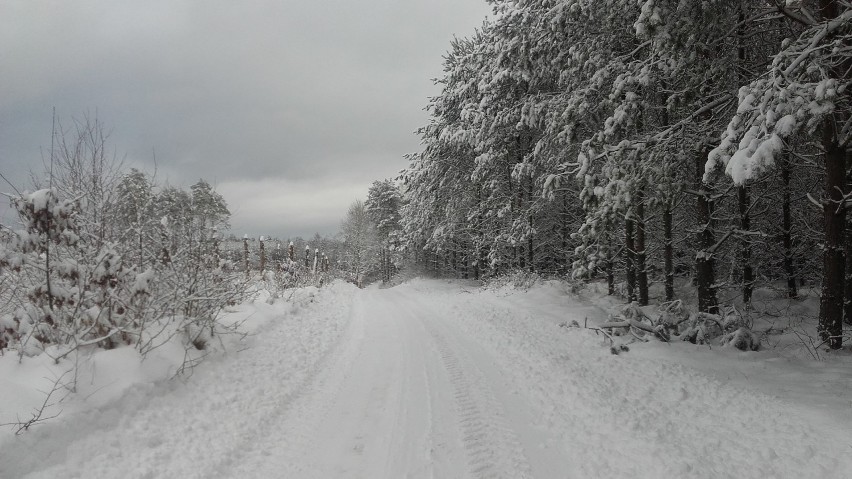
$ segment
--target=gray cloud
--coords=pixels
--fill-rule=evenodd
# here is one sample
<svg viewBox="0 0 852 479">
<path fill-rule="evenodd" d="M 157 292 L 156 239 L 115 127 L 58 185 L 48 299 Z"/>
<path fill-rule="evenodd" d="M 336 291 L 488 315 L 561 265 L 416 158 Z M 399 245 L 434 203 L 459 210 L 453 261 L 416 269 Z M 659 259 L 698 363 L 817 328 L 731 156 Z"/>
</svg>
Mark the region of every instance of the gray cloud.
<svg viewBox="0 0 852 479">
<path fill-rule="evenodd" d="M 159 177 L 185 186 L 202 177 L 219 185 L 234 212 L 234 231 L 252 234 L 304 235 L 335 230 L 350 201 L 365 196 L 370 180 L 391 176 L 406 166 L 402 155 L 419 147 L 413 131 L 428 120 L 422 109 L 429 97 L 437 92 L 430 79 L 441 74 L 441 58 L 454 34 L 470 34 L 490 9 L 483 0 L 392 0 L 166 1 L 109 0 L 64 2 L 17 0 L 0 5 L 0 172 L 23 184 L 26 170 L 41 163 L 40 147 L 49 145 L 52 106 L 63 119 L 94 112 L 112 129 L 111 142 L 134 164 L 152 171 L 155 150 Z M 284 202 L 300 212 L 283 216 L 273 232 L 259 211 L 272 212 Z M 324 192 L 324 201 L 318 202 L 316 192 Z"/>
</svg>

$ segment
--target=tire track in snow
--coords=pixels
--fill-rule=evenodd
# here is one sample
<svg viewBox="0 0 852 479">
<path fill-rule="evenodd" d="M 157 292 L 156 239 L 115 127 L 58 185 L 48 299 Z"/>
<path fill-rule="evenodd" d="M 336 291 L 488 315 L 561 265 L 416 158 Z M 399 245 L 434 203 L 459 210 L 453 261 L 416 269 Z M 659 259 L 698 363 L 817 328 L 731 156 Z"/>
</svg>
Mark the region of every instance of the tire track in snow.
<svg viewBox="0 0 852 479">
<path fill-rule="evenodd" d="M 231 470 L 222 471 L 218 477 L 280 477 L 319 478 L 319 465 L 312 461 L 312 452 L 319 448 L 316 426 L 324 422 L 352 372 L 353 360 L 363 348 L 364 328 L 360 295 L 356 295 L 349 314 L 350 318 L 348 330 L 322 360 L 316 364 L 313 375 L 290 404 L 286 412 L 265 424 L 265 431 L 272 434 L 260 434 L 264 439 L 257 444 L 261 447 Z"/>
<path fill-rule="evenodd" d="M 280 427 L 292 416 L 302 417 L 304 404 L 313 400 L 311 392 L 321 387 L 327 379 L 328 365 L 336 363 L 339 355 L 358 344 L 358 324 L 351 320 L 355 305 L 348 300 L 315 302 L 305 311 L 295 317 L 297 321 L 310 321 L 296 331 L 279 325 L 247 352 L 256 358 L 249 364 L 228 363 L 228 370 L 246 370 L 254 374 L 282 373 L 283 377 L 267 376 L 269 382 L 263 386 L 242 382 L 243 390 L 234 394 L 234 385 L 225 380 L 218 385 L 240 402 L 231 405 L 229 400 L 220 401 L 222 407 L 238 407 L 246 411 L 245 421 L 236 437 L 232 437 L 223 454 L 212 456 L 194 477 L 204 478 L 261 477 L 279 477 L 283 471 L 293 470 L 291 466 L 298 463 L 282 452 L 303 450 L 299 446 L 311 440 L 310 429 Z M 315 326 L 321 321 L 342 317 L 350 317 L 331 342 L 317 341 Z M 296 347 L 304 348 L 304 356 L 281 355 L 279 350 Z M 315 408 L 321 411 L 323 404 L 314 402 Z M 296 368 L 287 360 L 298 360 Z M 254 402 L 246 401 L 246 396 L 251 396 Z M 300 471 L 300 475 L 291 477 L 307 477 Z"/>
<path fill-rule="evenodd" d="M 458 409 L 461 431 L 461 439 L 467 455 L 471 474 L 477 478 L 499 478 L 516 479 L 532 477 L 531 469 L 520 443 L 512 430 L 506 426 L 502 407 L 490 389 L 482 373 L 470 358 L 465 357 L 462 348 L 452 346 L 447 336 L 431 327 L 430 333 L 440 355 L 455 390 L 454 397 Z"/>
<path fill-rule="evenodd" d="M 392 470 L 398 473 L 387 477 L 427 478 L 466 477 L 469 469 L 466 451 L 459 447 L 461 440 L 461 432 L 455 400 L 455 392 L 447 369 L 421 316 L 423 309 L 411 307 L 410 298 L 402 298 L 395 290 L 380 290 L 381 296 L 373 297 L 373 303 L 385 302 L 384 308 L 395 316 L 404 329 L 407 372 L 403 377 L 406 383 L 405 408 L 412 408 L 406 415 L 408 423 L 405 434 L 399 440 L 412 440 L 410 426 L 415 426 L 423 437 L 415 437 L 415 447 L 409 447 L 405 467 L 401 468 L 398 459 Z"/>
<path fill-rule="evenodd" d="M 388 474 L 403 475 L 409 478 L 435 478 L 435 462 L 431 454 L 434 449 L 435 420 L 431 395 L 432 391 L 424 345 L 419 340 L 424 332 L 413 329 L 412 317 L 400 315 L 404 311 L 385 302 L 384 310 L 394 316 L 402 334 L 400 343 L 402 354 L 401 361 L 403 365 L 399 379 L 399 393 L 396 397 L 395 408 L 397 413 L 389 442 L 399 451 L 387 455 L 384 468 Z"/>
<path fill-rule="evenodd" d="M 254 457 L 233 477 L 356 478 L 434 477 L 429 451 L 431 445 L 429 388 L 422 342 L 425 332 L 416 334 L 397 308 L 390 307 L 370 290 L 358 293 L 351 315 L 352 335 L 340 344 L 332 359 L 325 364 L 312 388 L 292 406 L 292 411 L 278 426 L 279 432 L 267 441 L 281 444 L 265 463 Z M 298 432 L 299 439 L 289 440 L 290 431 Z"/>
<path fill-rule="evenodd" d="M 460 330 L 459 338 L 473 338 L 508 376 L 507 381 L 516 383 L 539 411 L 542 426 L 564 436 L 562 454 L 569 462 L 560 475 L 549 474 L 540 477 L 608 477 L 717 478 L 848 477 L 849 467 L 843 469 L 844 446 L 848 452 L 848 441 L 817 448 L 816 444 L 828 444 L 811 425 L 785 411 L 778 399 L 748 389 L 734 387 L 674 361 L 630 355 L 613 357 L 602 345 L 601 339 L 582 329 L 561 329 L 558 322 L 595 314 L 588 304 L 560 294 L 560 301 L 541 301 L 531 296 L 480 291 L 475 297 L 457 292 L 452 299 L 443 292 L 423 297 L 422 302 L 438 305 L 445 327 Z"/>
</svg>

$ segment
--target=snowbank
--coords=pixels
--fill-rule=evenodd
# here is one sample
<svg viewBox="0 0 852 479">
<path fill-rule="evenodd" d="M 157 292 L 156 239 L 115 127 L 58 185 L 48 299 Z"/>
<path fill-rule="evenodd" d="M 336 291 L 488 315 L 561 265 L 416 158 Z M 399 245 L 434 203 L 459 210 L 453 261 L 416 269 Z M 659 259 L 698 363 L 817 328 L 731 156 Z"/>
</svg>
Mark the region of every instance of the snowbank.
<svg viewBox="0 0 852 479">
<path fill-rule="evenodd" d="M 558 327 L 563 322 L 595 325 L 607 320 L 607 311 L 567 291 L 565 284 L 547 283 L 522 292 L 511 285 L 489 289 L 478 289 L 449 282 L 414 281 L 403 286 L 418 291 L 423 300 L 488 347 L 512 381 L 525 386 L 516 393 L 527 395 L 544 411 L 540 426 L 563 433 L 565 449 L 577 468 L 567 476 L 582 477 L 716 478 L 845 477 L 852 468 L 849 452 L 852 445 L 849 368 L 783 358 L 772 350 L 754 353 L 681 343 L 672 345 L 656 341 L 631 344 L 629 354 L 611 355 L 608 341 L 588 329 Z"/>
<path fill-rule="evenodd" d="M 255 301 L 229 309 L 221 318 L 224 324 L 240 324 L 240 331 L 246 335 L 231 335 L 220 337 L 206 351 L 192 354 L 208 356 L 193 369 L 175 376 L 185 363 L 187 349 L 177 338 L 150 352 L 144 362 L 131 346 L 109 350 L 97 349 L 76 357 L 72 355 L 55 363 L 45 354 L 19 361 L 17 356 L 9 354 L 0 358 L 0 422 L 5 423 L 29 419 L 33 411 L 39 409 L 56 381 L 71 385 L 76 365 L 76 391 L 61 387 L 52 395 L 43 417 L 58 416 L 45 422 L 36 424 L 26 433 L 16 436 L 12 427 L 0 428 L 0 448 L 6 457 L 16 457 L 15 461 L 0 461 L 0 477 L 18 477 L 51 465 L 74 461 L 74 451 L 67 448 L 75 441 L 88 436 L 97 441 L 105 440 L 96 431 L 132 427 L 140 428 L 139 440 L 142 447 L 114 442 L 91 444 L 92 448 L 104 449 L 100 457 L 107 462 L 111 455 L 139 454 L 140 471 L 156 471 L 156 461 L 139 450 L 153 447 L 161 454 L 171 441 L 180 441 L 193 426 L 182 420 L 181 407 L 191 408 L 194 404 L 166 404 L 159 400 L 167 392 L 180 392 L 186 399 L 195 398 L 195 407 L 203 407 L 201 397 L 216 395 L 217 383 L 235 380 L 236 375 L 246 382 L 245 394 L 258 393 L 250 388 L 278 378 L 268 378 L 268 369 L 229 371 L 231 377 L 220 375 L 236 357 L 248 354 L 262 354 L 270 361 L 293 362 L 295 369 L 314 362 L 331 346 L 346 324 L 347 316 L 340 313 L 354 292 L 354 287 L 338 281 L 321 290 L 310 288 L 292 291 L 284 300 L 270 301 L 267 293 L 260 292 Z M 144 424 L 126 424 L 127 412 L 151 408 L 151 414 L 173 414 L 174 431 L 150 431 Z M 253 349 L 262 334 L 279 337 L 275 351 Z M 314 310 L 317 303 L 323 303 L 329 314 L 302 314 Z M 74 477 L 54 470 L 35 477 Z M 127 476 L 145 477 L 135 472 Z M 209 414 L 220 414 L 219 410 L 211 410 Z"/>
</svg>

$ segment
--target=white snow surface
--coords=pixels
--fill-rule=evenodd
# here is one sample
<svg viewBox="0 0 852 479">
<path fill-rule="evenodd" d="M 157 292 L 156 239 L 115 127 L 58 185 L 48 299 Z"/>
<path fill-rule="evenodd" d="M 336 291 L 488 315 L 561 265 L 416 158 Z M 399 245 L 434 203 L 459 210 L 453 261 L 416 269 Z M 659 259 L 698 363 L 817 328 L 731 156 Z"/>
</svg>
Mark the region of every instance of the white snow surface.
<svg viewBox="0 0 852 479">
<path fill-rule="evenodd" d="M 823 380 L 792 370 L 758 381 L 729 377 L 702 359 L 690 361 L 690 346 L 649 343 L 617 356 L 592 330 L 558 327 L 562 321 L 595 322 L 605 319 L 604 311 L 565 292 L 557 283 L 524 291 L 484 289 L 456 281 L 414 280 L 394 288 L 359 290 L 340 281 L 295 301 L 244 305 L 232 315 L 251 319 L 248 327 L 256 332 L 244 346 L 203 362 L 188 380 L 157 381 L 157 374 L 138 375 L 117 393 L 95 389 L 65 414 L 18 437 L 5 430 L 0 438 L 0 477 L 5 478 L 338 478 L 799 478 L 852 477 L 852 415 L 848 395 L 843 410 L 812 401 L 821 391 L 779 394 L 773 377 L 790 386 Z M 16 374 L 8 355 L 0 359 L 3 374 Z M 852 385 L 848 372 L 831 375 L 832 380 Z M 720 363 L 734 371 L 736 356 Z M 131 349 L 96 354 L 127 355 Z M 4 406 L 11 385 L 0 393 Z"/>
</svg>

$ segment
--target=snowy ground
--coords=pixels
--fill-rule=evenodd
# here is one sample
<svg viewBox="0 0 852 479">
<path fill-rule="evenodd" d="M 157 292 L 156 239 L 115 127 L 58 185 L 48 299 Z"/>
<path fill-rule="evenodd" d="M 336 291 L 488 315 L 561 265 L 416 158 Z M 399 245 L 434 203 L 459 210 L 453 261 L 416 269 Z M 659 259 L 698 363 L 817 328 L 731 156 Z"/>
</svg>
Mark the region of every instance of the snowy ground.
<svg viewBox="0 0 852 479">
<path fill-rule="evenodd" d="M 100 386 L 54 421 L 15 438 L 7 430 L 0 439 L 0 478 L 131 477 L 442 478 L 471 477 L 541 478 L 812 478 L 852 476 L 852 403 L 852 374 L 838 370 L 812 377 L 806 363 L 784 363 L 774 354 L 709 351 L 704 347 L 647 343 L 616 357 L 591 330 L 559 328 L 561 321 L 601 321 L 604 311 L 565 292 L 560 285 L 540 286 L 526 293 L 507 289 L 485 290 L 458 282 L 415 280 L 394 288 L 358 290 L 340 282 L 293 303 L 245 305 L 233 315 L 252 318 L 250 328 L 260 332 L 246 346 L 202 363 L 188 381 L 149 382 L 163 372 L 140 373 L 113 392 Z M 1 358 L 0 367 L 10 368 L 8 358 Z M 824 378 L 832 379 L 830 387 L 820 387 Z"/>
</svg>

